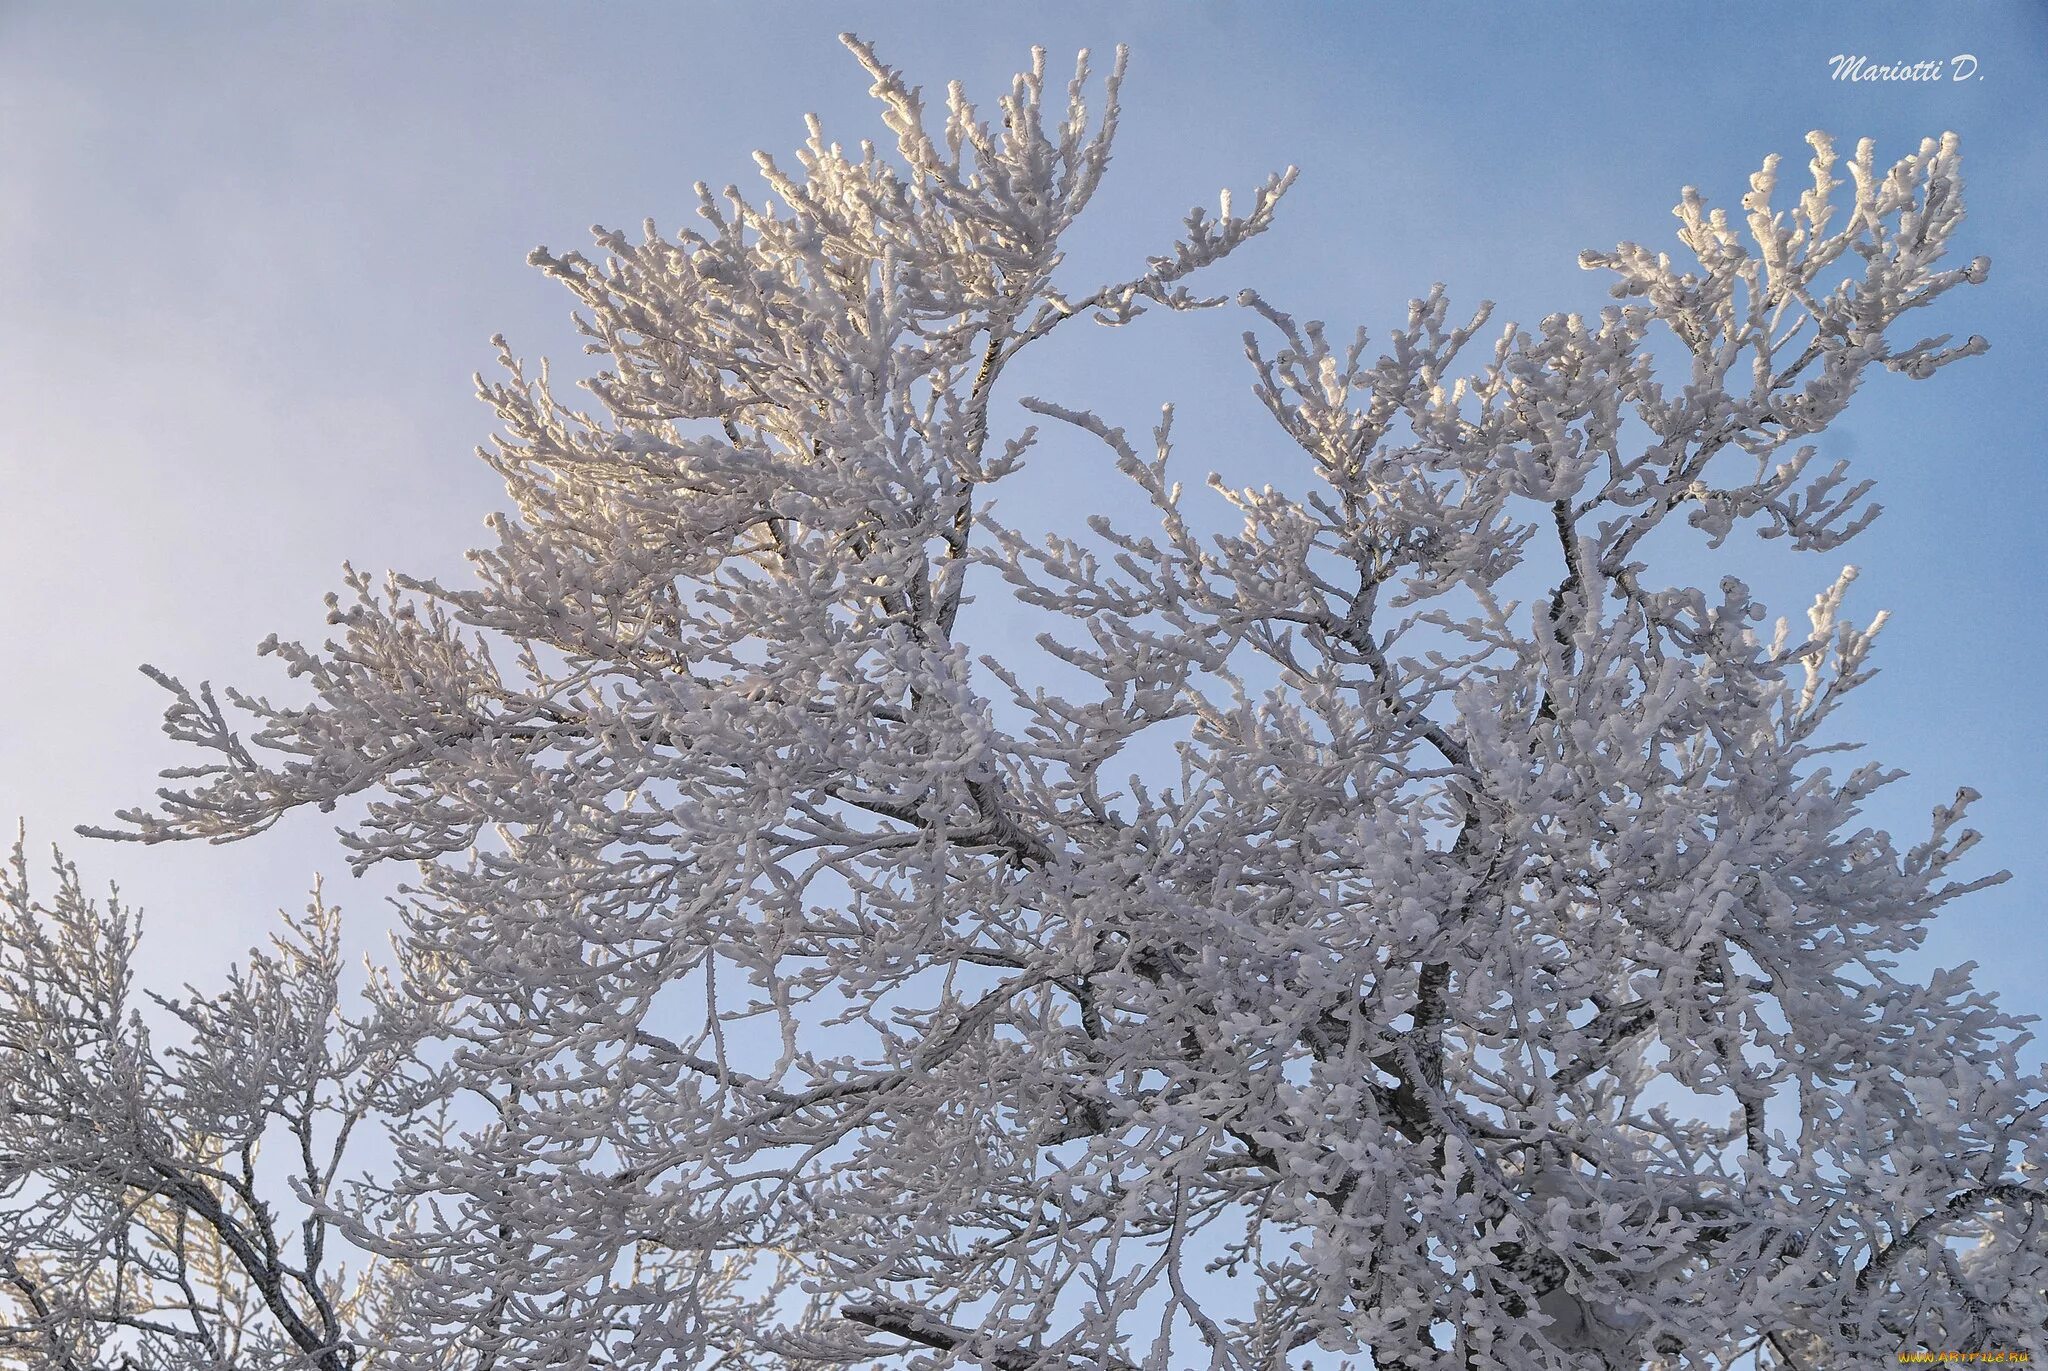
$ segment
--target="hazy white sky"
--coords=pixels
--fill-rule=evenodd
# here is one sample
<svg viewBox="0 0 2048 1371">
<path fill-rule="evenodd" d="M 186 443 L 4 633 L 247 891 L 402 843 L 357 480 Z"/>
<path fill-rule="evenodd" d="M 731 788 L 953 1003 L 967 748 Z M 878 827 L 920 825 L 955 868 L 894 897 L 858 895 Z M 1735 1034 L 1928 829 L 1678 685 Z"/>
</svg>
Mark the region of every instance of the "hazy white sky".
<svg viewBox="0 0 2048 1371">
<path fill-rule="evenodd" d="M 2048 348 L 2048 9 L 2032 3 L 1506 5 L 1180 3 L 1053 5 L 0 5 L 0 805 L 151 909 L 157 974 L 204 976 L 321 873 L 371 927 L 383 881 L 350 882 L 320 815 L 230 849 L 119 849 L 65 836 L 148 794 L 158 767 L 186 760 L 156 733 L 160 701 L 135 664 L 283 692 L 290 686 L 251 653 L 267 632 L 317 639 L 340 562 L 453 574 L 496 492 L 470 451 L 490 430 L 468 387 L 499 329 L 526 355 L 574 356 L 565 297 L 522 263 L 532 245 L 581 246 L 588 225 L 683 220 L 693 182 L 749 179 L 751 149 L 793 147 L 812 108 L 848 140 L 875 132 L 861 75 L 833 35 L 854 26 L 931 89 L 955 75 L 992 94 L 1038 41 L 1063 65 L 1076 46 L 1134 48 L 1119 158 L 1074 251 L 1076 279 L 1113 271 L 1168 241 L 1185 207 L 1293 161 L 1304 173 L 1276 232 L 1227 265 L 1219 286 L 1254 285 L 1283 308 L 1383 329 L 1434 279 L 1515 319 L 1600 305 L 1602 285 L 1576 268 L 1577 251 L 1629 238 L 1668 244 L 1680 184 L 1732 204 L 1767 151 L 1799 165 L 1808 128 L 1877 138 L 1887 159 L 1943 128 L 1962 133 L 1975 211 L 1967 249 L 1993 258 L 1993 280 L 1939 325 L 1988 335 L 1994 351 L 1921 387 L 1891 377 L 1872 385 L 1830 446 L 1877 479 L 1888 513 L 1859 545 L 1858 612 L 1895 611 L 1853 722 L 1877 757 L 1912 773 L 1872 815 L 1916 836 L 1928 809 L 1966 782 L 1982 789 L 1987 861 L 2016 879 L 1950 915 L 1930 955 L 1987 962 L 1984 978 L 2022 1008 L 2048 1010 L 2043 685 L 2043 366 Z M 1037 391 L 1139 424 L 1178 399 L 1186 461 L 1249 479 L 1284 456 L 1254 407 L 1236 340 L 1243 319 L 1217 314 L 1074 341 L 1029 379 Z M 1828 79 L 1834 54 L 1917 62 L 1968 53 L 1981 64 L 1967 83 L 1848 85 Z M 1739 568 L 1794 616 L 1835 571 L 1830 559 L 1770 557 L 1749 546 Z"/>
</svg>

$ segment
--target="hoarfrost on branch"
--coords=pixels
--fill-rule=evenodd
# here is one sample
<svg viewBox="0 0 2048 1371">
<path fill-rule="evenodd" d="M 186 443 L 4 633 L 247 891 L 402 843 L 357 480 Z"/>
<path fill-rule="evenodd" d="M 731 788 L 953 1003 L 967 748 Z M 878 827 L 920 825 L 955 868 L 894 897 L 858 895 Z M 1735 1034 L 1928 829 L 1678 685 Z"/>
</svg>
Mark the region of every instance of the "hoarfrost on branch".
<svg viewBox="0 0 2048 1371">
<path fill-rule="evenodd" d="M 1875 629 L 1847 618 L 1848 568 L 1788 627 L 1732 572 L 1703 587 L 1658 572 L 1695 530 L 1732 568 L 1745 532 L 1832 554 L 1878 513 L 1822 435 L 1876 372 L 1921 379 L 1985 344 L 1915 334 L 1915 314 L 1988 271 L 1949 252 L 1963 214 L 1956 142 L 1932 139 L 1890 166 L 1814 134 L 1807 180 L 1785 199 L 1772 157 L 1733 213 L 1683 193 L 1677 258 L 1631 244 L 1581 259 L 1613 284 L 1606 308 L 1502 328 L 1433 288 L 1386 337 L 1340 337 L 1204 270 L 1268 228 L 1293 172 L 1186 220 L 1180 240 L 1123 280 L 1065 284 L 1061 245 L 1107 168 L 1122 55 L 1089 110 L 1086 58 L 1061 99 L 1040 54 L 989 116 L 950 88 L 942 111 L 852 39 L 894 141 L 843 149 L 817 127 L 791 163 L 760 157 L 768 199 L 699 187 L 699 226 L 532 258 L 573 293 L 598 371 L 581 410 L 505 348 L 491 462 L 512 498 L 468 585 L 350 573 L 322 648 L 271 639 L 299 703 L 167 686 L 170 731 L 207 754 L 119 831 L 139 839 L 244 839 L 300 806 L 343 810 L 353 863 L 418 862 L 399 972 L 369 1022 L 392 1043 L 394 1165 L 345 1190 L 315 1163 L 297 1199 L 381 1265 L 362 1319 L 322 1324 L 318 1275 L 271 1251 L 223 1260 L 314 1335 L 232 1364 L 462 1368 L 967 1365 L 1012 1369 L 1430 1367 L 1863 1366 L 1907 1347 L 2048 1349 L 2041 1078 L 2020 1062 L 2021 1025 L 1956 973 L 1901 974 L 1934 911 L 1965 892 L 1966 791 L 1905 847 L 1858 818 L 1893 772 L 1847 758 L 1830 716 L 1868 676 Z M 40 1207 L 7 1228 L 26 1355 L 82 1369 L 92 1336 L 182 1349 L 118 1300 L 107 1242 L 259 1201 L 209 1139 L 300 1116 L 282 1092 L 180 1113 L 135 1074 L 133 1030 L 92 1027 L 129 1074 L 48 1085 L 130 1131 L 7 1113 L 9 1182 Z M 1170 411 L 1152 428 L 1004 391 L 1007 368 L 1072 321 L 1205 307 L 1242 308 L 1254 390 L 1274 421 L 1270 486 L 1179 484 Z M 1113 463 L 1133 498 L 1040 539 L 998 521 L 991 492 L 1051 477 L 1037 444 Z M 69 976 L 87 996 L 128 954 L 107 923 L 99 962 L 9 968 L 6 1068 L 15 1087 L 47 1037 L 88 1032 L 34 989 Z M 349 1081 L 337 1064 L 185 1058 L 209 1089 L 241 1070 Z M 109 1161 L 86 1141 L 155 1130 L 185 1159 Z M 1039 623 L 1041 653 L 990 655 L 994 626 Z M 174 1286 L 193 1258 L 155 1256 L 148 1274 Z M 41 1130 L 80 1140 L 23 1163 Z"/>
</svg>

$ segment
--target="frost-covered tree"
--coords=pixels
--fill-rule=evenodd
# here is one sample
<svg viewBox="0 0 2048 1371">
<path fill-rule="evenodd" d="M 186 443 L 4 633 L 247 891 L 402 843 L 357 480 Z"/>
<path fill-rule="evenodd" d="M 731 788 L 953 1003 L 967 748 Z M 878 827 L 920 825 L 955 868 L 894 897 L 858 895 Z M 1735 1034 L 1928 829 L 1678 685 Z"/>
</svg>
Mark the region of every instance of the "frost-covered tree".
<svg viewBox="0 0 2048 1371">
<path fill-rule="evenodd" d="M 2021 1063 L 2022 1027 L 1955 972 L 1902 973 L 1935 910 L 1986 881 L 1957 876 L 1968 791 L 1903 848 L 1858 815 L 1894 772 L 1849 761 L 1831 715 L 1867 677 L 1875 628 L 1845 619 L 1846 569 L 1792 629 L 1732 573 L 1701 589 L 1679 572 L 1744 532 L 1829 554 L 1877 513 L 1818 438 L 1876 373 L 1923 378 L 1984 344 L 1902 334 L 1913 313 L 1988 272 L 1948 254 L 1962 217 L 1956 144 L 1934 139 L 1889 167 L 1814 134 L 1809 184 L 1782 203 L 1772 157 L 1732 214 L 1684 192 L 1677 259 L 1632 244 L 1581 259 L 1613 283 L 1607 307 L 1494 330 L 1432 289 L 1380 343 L 1337 339 L 1249 292 L 1204 299 L 1189 280 L 1268 227 L 1290 172 L 1110 285 L 1065 284 L 1061 244 L 1107 167 L 1118 73 L 1090 116 L 1086 65 L 1050 104 L 1041 58 L 986 118 L 953 89 L 942 116 L 860 43 L 894 146 L 841 148 L 816 128 L 792 165 L 761 158 L 768 199 L 700 190 L 699 227 L 532 258 L 573 292 L 598 370 L 580 410 L 506 350 L 492 463 L 512 498 L 466 585 L 350 573 L 324 648 L 268 641 L 299 687 L 296 703 L 168 686 L 170 733 L 210 753 L 120 831 L 142 840 L 246 838 L 295 808 L 343 806 L 353 863 L 418 863 L 404 918 L 408 992 L 439 1016 L 448 1116 L 401 1115 L 393 1167 L 358 1190 L 309 1197 L 388 1268 L 379 1320 L 350 1349 L 380 1366 L 455 1368 L 978 1365 L 1005 1371 L 1286 1367 L 1866 1366 L 1908 1347 L 2048 1349 L 2043 1079 Z M 1259 485 L 1183 495 L 1168 437 L 1004 389 L 1015 358 L 1083 315 L 1105 324 L 1231 301 L 1247 311 L 1253 388 L 1277 426 Z M 1043 478 L 1016 403 L 1127 477 L 1131 500 L 1040 538 L 992 516 L 990 492 Z M 1042 626 L 1038 654 L 988 653 L 996 627 Z"/>
<path fill-rule="evenodd" d="M 273 1367 L 346 1371 L 359 1330 L 376 1325 L 383 1306 L 378 1265 L 359 1261 L 344 1269 L 349 1250 L 317 1206 L 340 1177 L 357 1131 L 409 1113 L 422 1080 L 412 1049 L 436 1018 L 384 976 L 372 981 L 361 1014 L 345 1013 L 336 911 L 317 898 L 215 993 L 166 998 L 137 987 L 138 919 L 115 898 L 89 898 L 75 868 L 59 861 L 53 897 L 36 898 L 21 844 L 0 873 L 0 1366 L 48 1371 L 257 1371 Z"/>
</svg>

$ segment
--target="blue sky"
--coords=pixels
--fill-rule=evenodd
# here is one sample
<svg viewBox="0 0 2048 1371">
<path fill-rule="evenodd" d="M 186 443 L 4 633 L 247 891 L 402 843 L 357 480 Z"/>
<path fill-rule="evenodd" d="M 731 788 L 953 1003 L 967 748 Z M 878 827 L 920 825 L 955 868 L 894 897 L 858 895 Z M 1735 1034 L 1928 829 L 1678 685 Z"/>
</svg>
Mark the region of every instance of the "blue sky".
<svg viewBox="0 0 2048 1371">
<path fill-rule="evenodd" d="M 500 329 L 523 354 L 574 357 L 566 296 L 523 263 L 531 246 L 583 246 L 589 223 L 681 222 L 695 181 L 749 181 L 751 149 L 794 147 L 808 109 L 848 141 L 875 133 L 862 75 L 833 36 L 854 27 L 931 90 L 956 75 L 991 96 L 1037 41 L 1061 68 L 1078 45 L 1133 47 L 1118 159 L 1071 252 L 1076 281 L 1119 271 L 1169 241 L 1185 208 L 1295 162 L 1303 172 L 1276 231 L 1224 267 L 1217 286 L 1253 285 L 1282 308 L 1384 330 L 1434 279 L 1523 321 L 1604 301 L 1576 254 L 1627 238 L 1668 246 L 1681 184 L 1732 204 L 1766 152 L 1800 163 L 1807 129 L 1876 138 L 1886 160 L 1945 128 L 1962 134 L 1974 215 L 1963 250 L 1993 258 L 1992 282 L 1935 323 L 1990 337 L 1994 350 L 1925 384 L 1874 381 L 1826 447 L 1878 480 L 1887 513 L 1855 548 L 1858 618 L 1889 607 L 1878 677 L 1846 720 L 1878 758 L 1912 773 L 1872 815 L 1910 840 L 1961 783 L 1983 790 L 1984 862 L 2016 879 L 1955 909 L 1932 941 L 1935 961 L 1977 960 L 2014 1007 L 2048 1011 L 2048 961 L 2037 912 L 2048 889 L 2043 711 L 2043 364 L 2048 345 L 2048 8 L 2020 3 L 1634 4 L 902 5 L 5 6 L 0 14 L 0 632 L 0 807 L 153 910 L 155 968 L 164 979 L 207 975 L 321 873 L 366 922 L 386 881 L 350 882 L 319 815 L 231 849 L 119 849 L 67 836 L 149 793 L 158 767 L 185 760 L 157 734 L 158 694 L 133 668 L 145 660 L 190 677 L 282 688 L 251 650 L 270 631 L 316 639 L 340 563 L 452 574 L 496 492 L 471 450 L 490 430 L 468 387 Z M 1039 392 L 1139 426 L 1176 399 L 1184 462 L 1250 480 L 1284 453 L 1249 395 L 1235 316 L 1222 312 L 1063 341 L 1028 381 Z M 1920 62 L 1967 53 L 1980 63 L 1971 82 L 1848 85 L 1828 79 L 1834 54 Z M 1737 568 L 1795 617 L 1837 566 L 1730 545 Z"/>
</svg>

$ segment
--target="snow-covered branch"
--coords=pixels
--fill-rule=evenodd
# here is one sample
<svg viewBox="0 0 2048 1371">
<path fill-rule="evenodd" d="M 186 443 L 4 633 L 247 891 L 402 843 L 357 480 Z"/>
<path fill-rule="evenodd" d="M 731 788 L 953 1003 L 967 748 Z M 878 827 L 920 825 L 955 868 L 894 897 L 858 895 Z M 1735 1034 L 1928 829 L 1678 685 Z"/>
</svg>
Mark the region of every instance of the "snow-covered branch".
<svg viewBox="0 0 2048 1371">
<path fill-rule="evenodd" d="M 1614 281 L 1611 304 L 1502 328 L 1433 287 L 1385 338 L 1339 337 L 1250 290 L 1197 295 L 1193 279 L 1270 227 L 1288 172 L 1110 285 L 1064 284 L 1064 245 L 1107 167 L 1122 57 L 1095 98 L 1085 59 L 1060 97 L 1039 54 L 987 117 L 955 87 L 939 112 L 856 41 L 891 137 L 849 150 L 816 127 L 792 163 L 762 157 L 766 199 L 701 187 L 697 228 L 597 233 L 598 252 L 534 254 L 573 294 L 599 371 L 580 410 L 512 354 L 482 392 L 503 426 L 488 457 L 514 502 L 465 585 L 351 573 L 326 645 L 268 644 L 295 680 L 292 702 L 169 686 L 171 733 L 209 752 L 121 830 L 140 840 L 245 838 L 299 806 L 341 810 L 353 860 L 421 863 L 402 941 L 448 1020 L 446 1081 L 477 1117 L 403 1120 L 395 1170 L 320 1211 L 405 1275 L 378 1327 L 380 1365 L 458 1368 L 853 1365 L 894 1349 L 924 1365 L 1278 1369 L 1311 1354 L 1382 1368 L 1724 1365 L 1751 1352 L 1814 1371 L 1891 1357 L 1908 1343 L 2048 1349 L 2048 1242 L 2039 1209 L 2044 1082 L 2019 1061 L 2023 1025 L 1951 971 L 1917 981 L 1899 970 L 1937 911 L 1992 879 L 1965 876 L 1967 792 L 1903 849 L 1862 817 L 1893 772 L 1844 763 L 1838 712 L 1868 675 L 1877 626 L 1847 619 L 1851 570 L 1828 569 L 1803 629 L 1773 617 L 1739 574 L 1743 531 L 1822 553 L 1854 540 L 1878 511 L 1826 434 L 1864 384 L 1925 378 L 1984 345 L 1901 331 L 1988 270 L 1949 264 L 1963 209 L 1956 142 L 1932 139 L 1889 168 L 1813 135 L 1812 186 L 1780 205 L 1773 158 L 1732 215 L 1687 189 L 1675 255 L 1628 243 L 1582 260 Z M 1223 475 L 1184 490 L 1170 411 L 1146 439 L 1055 398 L 1024 401 L 1049 432 L 1012 426 L 1007 366 L 1069 319 L 1237 302 L 1254 395 L 1276 424 L 1261 486 Z M 992 517 L 990 488 L 1036 480 L 1035 443 L 1101 453 L 1132 497 L 1039 537 Z M 1724 569 L 1696 586 L 1669 553 L 1688 539 Z M 1038 653 L 992 652 L 1011 619 L 1043 626 Z"/>
</svg>

